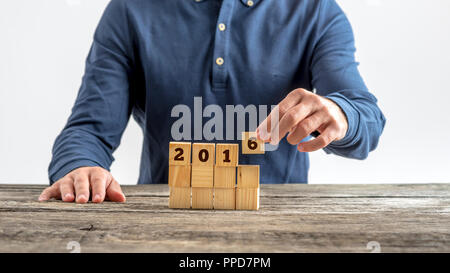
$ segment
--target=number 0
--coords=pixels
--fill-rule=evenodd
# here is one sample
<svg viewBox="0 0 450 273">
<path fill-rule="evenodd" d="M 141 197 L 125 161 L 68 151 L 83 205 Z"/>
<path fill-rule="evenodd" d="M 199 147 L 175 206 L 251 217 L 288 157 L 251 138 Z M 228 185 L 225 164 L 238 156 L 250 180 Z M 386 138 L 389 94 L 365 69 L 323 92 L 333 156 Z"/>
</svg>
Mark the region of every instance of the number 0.
<svg viewBox="0 0 450 273">
<path fill-rule="evenodd" d="M 208 161 L 209 157 L 209 153 L 208 150 L 204 149 L 202 149 L 201 151 L 200 149 L 199 155 L 199 159 L 201 162 L 205 162 Z"/>
</svg>

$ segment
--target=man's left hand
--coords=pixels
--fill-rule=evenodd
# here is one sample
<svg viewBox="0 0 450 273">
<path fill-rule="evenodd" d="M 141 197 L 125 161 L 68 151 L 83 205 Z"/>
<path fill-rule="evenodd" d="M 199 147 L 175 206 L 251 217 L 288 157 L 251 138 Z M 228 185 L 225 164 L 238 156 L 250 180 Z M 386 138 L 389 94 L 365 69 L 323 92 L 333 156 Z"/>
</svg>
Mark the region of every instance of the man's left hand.
<svg viewBox="0 0 450 273">
<path fill-rule="evenodd" d="M 328 146 L 331 142 L 343 139 L 345 137 L 348 127 L 347 119 L 343 111 L 336 103 L 331 100 L 303 89 L 296 89 L 288 94 L 273 110 L 270 114 L 260 125 L 257 130 L 257 135 L 260 140 L 276 145 L 287 134 L 287 141 L 294 146 L 298 144 L 298 150 L 302 152 L 310 152 L 318 150 Z M 317 131 L 321 134 L 315 139 L 299 144 L 304 138 Z M 278 118 L 276 118 L 276 111 L 278 111 Z"/>
</svg>

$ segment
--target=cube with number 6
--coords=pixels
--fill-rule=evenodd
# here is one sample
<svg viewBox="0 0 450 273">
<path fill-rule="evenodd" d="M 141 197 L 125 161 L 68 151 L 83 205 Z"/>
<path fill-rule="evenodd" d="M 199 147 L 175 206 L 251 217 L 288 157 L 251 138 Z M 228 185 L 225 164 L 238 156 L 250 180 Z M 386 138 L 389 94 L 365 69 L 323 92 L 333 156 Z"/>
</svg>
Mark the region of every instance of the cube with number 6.
<svg viewBox="0 0 450 273">
<path fill-rule="evenodd" d="M 263 141 L 257 139 L 256 132 L 242 132 L 242 154 L 264 154 L 265 152 L 264 145 L 265 145 Z"/>
</svg>

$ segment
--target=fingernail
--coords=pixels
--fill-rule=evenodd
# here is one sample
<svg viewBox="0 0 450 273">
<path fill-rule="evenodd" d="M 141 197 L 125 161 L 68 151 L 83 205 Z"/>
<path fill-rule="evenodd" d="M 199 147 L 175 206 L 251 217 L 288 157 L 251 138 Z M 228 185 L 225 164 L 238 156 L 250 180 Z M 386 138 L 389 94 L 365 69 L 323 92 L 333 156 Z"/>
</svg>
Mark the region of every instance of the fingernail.
<svg viewBox="0 0 450 273">
<path fill-rule="evenodd" d="M 44 199 L 41 195 L 38 199 L 38 201 L 44 201 Z"/>
<path fill-rule="evenodd" d="M 85 195 L 82 194 L 77 196 L 77 200 L 86 199 Z"/>
<path fill-rule="evenodd" d="M 64 198 L 68 199 L 72 197 L 72 194 L 68 193 L 66 194 L 65 194 Z"/>
<path fill-rule="evenodd" d="M 97 193 L 94 197 L 94 200 L 99 201 L 101 198 L 102 197 L 98 194 Z"/>
<path fill-rule="evenodd" d="M 303 148 L 303 147 L 304 146 L 300 145 L 299 144 L 298 149 L 301 153 L 302 152 L 304 151 Z"/>
</svg>

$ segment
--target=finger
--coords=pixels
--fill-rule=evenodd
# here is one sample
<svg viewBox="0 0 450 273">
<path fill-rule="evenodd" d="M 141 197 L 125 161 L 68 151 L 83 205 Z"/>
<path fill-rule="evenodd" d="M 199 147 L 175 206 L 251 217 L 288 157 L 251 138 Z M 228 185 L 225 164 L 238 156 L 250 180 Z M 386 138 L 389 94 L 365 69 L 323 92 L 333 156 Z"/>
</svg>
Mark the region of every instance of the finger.
<svg viewBox="0 0 450 273">
<path fill-rule="evenodd" d="M 81 173 L 76 175 L 74 181 L 74 185 L 76 197 L 76 202 L 79 203 L 87 203 L 89 199 L 89 180 L 88 175 L 84 173 Z"/>
<path fill-rule="evenodd" d="M 308 136 L 318 129 L 322 124 L 326 122 L 326 117 L 323 112 L 318 111 L 303 120 L 296 126 L 295 127 L 287 137 L 288 142 L 293 145 L 295 145 L 299 143 Z"/>
<path fill-rule="evenodd" d="M 274 129 L 275 133 L 270 134 L 272 135 L 271 143 L 275 145 L 290 131 L 294 128 L 303 120 L 310 115 L 313 110 L 313 105 L 311 104 L 301 102 L 301 103 L 293 107 L 283 116 L 278 124 Z"/>
<path fill-rule="evenodd" d="M 112 181 L 106 190 L 106 195 L 108 199 L 109 200 L 113 202 L 125 202 L 126 200 L 125 195 L 124 195 L 118 182 L 114 179 L 112 179 Z"/>
<path fill-rule="evenodd" d="M 100 203 L 104 201 L 106 192 L 107 183 L 109 178 L 107 174 L 103 171 L 96 171 L 91 173 L 90 177 L 90 181 L 92 190 L 92 201 L 95 203 Z"/>
<path fill-rule="evenodd" d="M 271 137 L 272 127 L 274 127 L 288 110 L 299 103 L 306 90 L 302 89 L 296 89 L 288 94 L 271 112 L 267 118 L 258 126 L 257 130 L 257 135 L 258 139 L 265 141 L 269 141 Z"/>
<path fill-rule="evenodd" d="M 74 191 L 74 185 L 73 178 L 69 177 L 65 178 L 60 182 L 60 189 L 62 200 L 65 202 L 73 202 L 75 198 Z"/>
<path fill-rule="evenodd" d="M 333 141 L 337 138 L 338 132 L 334 127 L 329 126 L 325 128 L 325 129 L 318 137 L 313 140 L 306 142 L 302 143 L 298 146 L 298 150 L 301 152 L 312 152 L 318 150 L 327 146 Z"/>
<path fill-rule="evenodd" d="M 40 196 L 38 200 L 42 202 L 43 201 L 47 201 L 51 199 L 51 198 L 55 198 L 56 199 L 60 197 L 59 187 L 55 184 L 51 186 L 44 189 Z"/>
<path fill-rule="evenodd" d="M 270 142 L 270 133 L 272 124 L 276 124 L 278 122 L 279 118 L 279 106 L 277 105 L 278 106 L 274 107 L 270 113 L 262 123 L 257 127 L 256 131 L 256 135 L 257 139 L 266 142 Z"/>
</svg>

